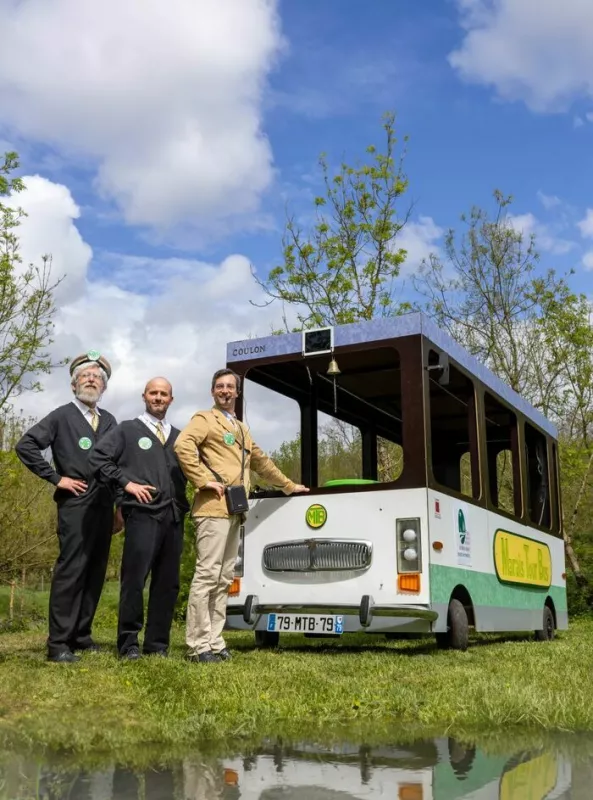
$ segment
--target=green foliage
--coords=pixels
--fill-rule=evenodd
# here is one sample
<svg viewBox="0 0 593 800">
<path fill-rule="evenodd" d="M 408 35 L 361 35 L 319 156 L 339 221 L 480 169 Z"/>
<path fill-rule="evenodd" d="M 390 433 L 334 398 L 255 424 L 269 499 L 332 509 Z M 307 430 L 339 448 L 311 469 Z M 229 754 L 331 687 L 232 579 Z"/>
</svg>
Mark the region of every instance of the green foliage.
<svg viewBox="0 0 593 800">
<path fill-rule="evenodd" d="M 273 268 L 264 282 L 258 281 L 271 299 L 295 306 L 300 329 L 330 324 L 341 324 L 390 315 L 402 310 L 393 301 L 394 283 L 407 253 L 397 246 L 397 238 L 407 219 L 407 213 L 401 218 L 398 213 L 398 200 L 407 190 L 408 182 L 403 170 L 403 155 L 396 161 L 395 123 L 393 114 L 386 114 L 383 121 L 386 140 L 384 153 L 373 146 L 367 147 L 367 160 L 357 167 L 342 163 L 337 173 L 333 176 L 325 154 L 319 160 L 326 193 L 315 198 L 315 221 L 310 231 L 303 232 L 294 217 L 288 217 L 283 242 L 283 263 Z"/>
<path fill-rule="evenodd" d="M 41 574 L 47 579 L 57 553 L 56 512 L 53 496 L 54 487 L 39 479 L 23 466 L 12 449 L 13 445 L 33 421 L 4 416 L 4 421 L 0 426 L 0 441 L 4 442 L 6 450 L 0 449 L 0 583 L 15 579 L 21 584 L 27 582 L 36 584 Z"/>
</svg>

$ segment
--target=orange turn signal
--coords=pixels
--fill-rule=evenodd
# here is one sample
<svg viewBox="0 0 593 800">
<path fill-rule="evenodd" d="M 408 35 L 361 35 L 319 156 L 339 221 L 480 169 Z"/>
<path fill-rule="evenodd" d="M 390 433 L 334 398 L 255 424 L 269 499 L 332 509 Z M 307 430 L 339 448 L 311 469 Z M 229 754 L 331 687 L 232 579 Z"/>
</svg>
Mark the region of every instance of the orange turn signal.
<svg viewBox="0 0 593 800">
<path fill-rule="evenodd" d="M 420 784 L 403 784 L 399 786 L 398 795 L 398 800 L 423 800 L 424 796 L 423 791 L 423 786 Z"/>
<path fill-rule="evenodd" d="M 416 573 L 412 573 L 408 574 L 400 574 L 398 577 L 398 590 L 401 592 L 408 592 L 419 593 L 421 589 L 420 574 Z"/>
<path fill-rule="evenodd" d="M 241 578 L 234 578 L 229 590 L 229 596 L 235 596 L 240 594 L 241 588 Z"/>
<path fill-rule="evenodd" d="M 432 544 L 433 549 L 438 552 L 442 551 L 443 547 L 443 543 L 439 541 L 434 541 Z"/>
<path fill-rule="evenodd" d="M 237 786 L 239 782 L 239 776 L 237 771 L 231 769 L 225 768 L 224 771 L 224 781 L 225 785 L 233 786 Z"/>
<path fill-rule="evenodd" d="M 566 580 L 566 574 L 564 571 L 561 576 L 562 579 L 565 580 Z"/>
</svg>

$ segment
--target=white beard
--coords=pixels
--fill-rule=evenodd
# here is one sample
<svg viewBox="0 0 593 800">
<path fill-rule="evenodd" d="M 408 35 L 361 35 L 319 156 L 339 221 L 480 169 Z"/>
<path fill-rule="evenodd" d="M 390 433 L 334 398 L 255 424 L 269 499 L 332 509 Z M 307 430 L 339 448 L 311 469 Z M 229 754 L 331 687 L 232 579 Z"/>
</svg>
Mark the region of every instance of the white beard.
<svg viewBox="0 0 593 800">
<path fill-rule="evenodd" d="M 78 389 L 78 387 L 75 392 L 75 395 L 78 400 L 86 404 L 96 404 L 102 396 L 102 392 L 98 389 L 82 388 Z"/>
</svg>

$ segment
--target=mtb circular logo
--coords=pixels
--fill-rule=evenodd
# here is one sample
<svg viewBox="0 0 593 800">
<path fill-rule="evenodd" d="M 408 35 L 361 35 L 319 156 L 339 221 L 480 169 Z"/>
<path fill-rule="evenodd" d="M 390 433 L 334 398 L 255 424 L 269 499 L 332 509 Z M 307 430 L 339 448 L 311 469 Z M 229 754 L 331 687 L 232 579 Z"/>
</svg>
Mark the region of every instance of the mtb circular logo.
<svg viewBox="0 0 593 800">
<path fill-rule="evenodd" d="M 153 443 L 151 439 L 147 437 L 142 437 L 138 440 L 138 444 L 141 449 L 146 450 L 150 449 L 151 448 Z"/>
<path fill-rule="evenodd" d="M 313 504 L 306 510 L 306 522 L 308 526 L 315 529 L 321 528 L 325 523 L 327 519 L 327 512 L 324 506 L 317 504 Z"/>
<path fill-rule="evenodd" d="M 78 444 L 81 449 L 86 450 L 90 449 L 92 446 L 92 442 L 90 438 L 86 437 L 82 437 L 79 441 Z"/>
</svg>

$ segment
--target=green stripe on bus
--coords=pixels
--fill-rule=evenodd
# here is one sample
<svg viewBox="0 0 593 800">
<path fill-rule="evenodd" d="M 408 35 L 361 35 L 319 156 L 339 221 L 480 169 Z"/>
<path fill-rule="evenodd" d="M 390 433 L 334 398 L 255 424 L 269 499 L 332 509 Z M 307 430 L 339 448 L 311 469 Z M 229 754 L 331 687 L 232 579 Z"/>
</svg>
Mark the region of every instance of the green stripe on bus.
<svg viewBox="0 0 593 800">
<path fill-rule="evenodd" d="M 432 604 L 448 604 L 453 589 L 458 585 L 463 585 L 469 593 L 474 605 L 510 608 L 537 609 L 542 606 L 542 597 L 550 595 L 557 611 L 566 611 L 567 607 L 566 588 L 552 585 L 549 589 L 520 585 L 501 584 L 496 575 L 467 569 L 430 564 L 430 591 Z"/>
</svg>

